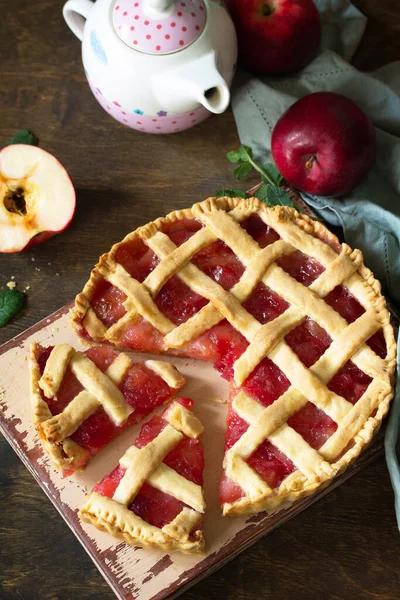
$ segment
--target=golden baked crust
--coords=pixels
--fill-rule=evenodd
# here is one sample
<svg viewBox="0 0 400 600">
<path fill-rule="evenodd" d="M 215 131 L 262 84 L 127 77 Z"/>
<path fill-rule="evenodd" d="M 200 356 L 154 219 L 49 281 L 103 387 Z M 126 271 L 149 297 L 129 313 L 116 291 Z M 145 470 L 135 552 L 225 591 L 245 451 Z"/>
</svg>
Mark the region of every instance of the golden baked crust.
<svg viewBox="0 0 400 600">
<path fill-rule="evenodd" d="M 123 395 L 118 387 L 132 363 L 128 355 L 123 353 L 119 354 L 104 373 L 84 354 L 65 344 L 56 345 L 52 350 L 47 361 L 43 374 L 41 375 L 38 360 L 42 347 L 37 343 L 33 343 L 30 348 L 30 392 L 33 422 L 42 442 L 44 449 L 49 455 L 55 467 L 64 471 L 83 469 L 90 456 L 89 451 L 76 443 L 70 437 L 87 418 L 101 406 L 116 425 L 122 425 L 133 411 L 132 407 L 126 403 Z M 68 366 L 84 388 L 66 407 L 63 411 L 53 416 L 42 394 L 50 399 L 56 396 Z M 146 367 L 153 371 L 172 388 L 179 389 L 185 383 L 185 379 L 172 364 L 151 360 L 145 362 Z"/>
<path fill-rule="evenodd" d="M 200 486 L 187 479 L 162 462 L 166 455 L 180 443 L 184 435 L 196 439 L 202 434 L 203 427 L 199 420 L 186 408 L 178 402 L 173 402 L 163 415 L 168 424 L 151 442 L 140 448 L 132 445 L 121 458 L 119 464 L 126 470 L 116 489 L 112 498 L 106 497 L 96 492 L 92 492 L 87 496 L 84 506 L 79 510 L 79 515 L 82 520 L 89 523 L 134 546 L 160 548 L 166 551 L 180 550 L 185 553 L 201 553 L 204 549 L 204 539 L 201 529 L 195 530 L 200 525 L 205 508 L 203 490 Z M 134 499 L 145 482 L 157 489 L 187 504 L 173 521 L 160 528 L 149 524 L 127 508 Z"/>
<path fill-rule="evenodd" d="M 118 344 L 120 335 L 128 323 L 139 315 L 154 326 L 162 337 L 165 351 L 181 347 L 225 318 L 250 342 L 248 348 L 234 364 L 234 382 L 239 386 L 266 355 L 271 359 L 289 379 L 291 386 L 283 396 L 266 408 L 239 391 L 232 404 L 237 413 L 249 423 L 249 429 L 226 454 L 224 465 L 227 476 L 244 490 L 244 497 L 232 504 L 223 506 L 224 515 L 236 515 L 275 509 L 312 492 L 330 481 L 356 458 L 378 429 L 393 396 L 393 377 L 395 366 L 396 345 L 388 311 L 379 283 L 364 265 L 361 252 L 343 244 L 322 224 L 288 207 L 267 208 L 259 199 L 210 198 L 188 209 L 174 212 L 136 230 L 101 257 L 82 293 L 77 296 L 71 320 L 79 334 L 81 322 L 94 341 L 106 340 Z M 246 268 L 239 282 L 227 292 L 190 262 L 195 253 L 220 238 L 230 247 Z M 208 305 L 178 327 L 160 312 L 153 299 L 167 280 L 175 274 L 193 290 L 209 300 Z M 284 340 L 285 335 L 307 316 L 317 322 L 332 338 L 332 345 L 312 367 L 306 368 Z M 338 423 L 338 429 L 318 451 L 312 448 L 285 421 L 308 401 L 312 402 Z M 245 461 L 266 438 L 290 458 L 298 469 L 272 490 Z M 114 260 L 118 247 L 138 236 L 162 259 L 142 284 L 135 280 Z M 90 307 L 91 298 L 98 281 L 103 279 L 120 288 L 126 295 L 126 314 L 108 330 Z M 242 305 L 260 280 L 289 302 L 291 306 L 276 319 L 263 325 L 245 310 Z M 350 359 L 373 380 L 361 399 L 354 405 L 328 389 L 326 383 Z M 277 258 L 297 249 L 320 262 L 326 269 L 308 288 L 297 282 L 274 263 Z M 350 325 L 322 299 L 339 284 L 344 285 L 365 309 L 365 313 Z M 279 234 L 280 240 L 262 249 L 241 226 L 240 222 L 255 213 Z M 164 223 L 184 218 L 197 218 L 204 226 L 178 248 L 161 230 Z M 382 360 L 365 343 L 378 329 L 383 329 L 388 355 Z"/>
</svg>

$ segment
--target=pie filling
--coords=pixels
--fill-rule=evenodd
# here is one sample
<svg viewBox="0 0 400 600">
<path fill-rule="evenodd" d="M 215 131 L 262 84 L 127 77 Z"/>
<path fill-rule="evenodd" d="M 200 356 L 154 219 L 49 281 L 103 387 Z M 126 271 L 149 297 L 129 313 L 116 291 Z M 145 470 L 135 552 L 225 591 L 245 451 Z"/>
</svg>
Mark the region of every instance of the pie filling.
<svg viewBox="0 0 400 600">
<path fill-rule="evenodd" d="M 172 350 L 164 347 L 162 335 L 140 316 L 133 319 L 119 334 L 117 344 L 123 348 L 158 353 L 162 352 L 211 361 L 224 378 L 232 380 L 234 363 L 247 348 L 248 342 L 229 322 L 223 320 L 181 348 Z M 233 251 L 220 239 L 196 253 L 190 262 L 228 291 L 239 281 L 245 268 Z M 161 289 L 154 300 L 161 312 L 177 325 L 184 323 L 208 304 L 207 300 L 192 290 L 175 275 Z M 265 407 L 276 401 L 290 386 L 289 380 L 269 358 L 264 358 L 240 387 L 249 396 Z M 329 347 L 332 341 L 326 331 L 309 318 L 305 319 L 285 336 L 285 341 L 307 367 L 311 367 Z M 301 435 L 312 448 L 319 449 L 337 429 L 337 424 L 327 415 L 309 401 L 287 420 L 288 425 Z M 271 488 L 277 488 L 297 467 L 267 439 L 246 461 Z M 136 280 L 143 281 L 160 261 L 153 251 L 137 236 L 132 241 L 122 245 L 115 257 Z M 270 322 L 286 311 L 291 305 L 260 282 L 243 304 L 244 308 L 262 324 Z M 327 384 L 329 389 L 355 404 L 369 387 L 371 379 L 349 360 Z M 119 289 L 106 282 L 100 282 L 95 291 L 91 305 L 95 313 L 108 327 L 117 322 L 126 312 L 123 303 L 126 297 Z M 325 269 L 320 263 L 296 250 L 276 260 L 278 266 L 304 286 L 310 286 Z M 323 299 L 350 324 L 366 311 L 346 288 L 340 284 Z M 161 229 L 178 247 L 203 227 L 195 218 L 165 223 Z M 256 215 L 252 215 L 240 224 L 262 248 L 278 240 L 280 236 Z M 247 422 L 240 418 L 230 402 L 227 416 L 226 449 L 230 448 L 248 428 Z M 221 503 L 231 503 L 243 496 L 243 490 L 223 474 L 220 491 Z M 365 342 L 383 359 L 387 351 L 382 329 Z M 81 335 L 88 337 L 82 325 Z M 131 510 L 145 510 L 136 505 Z M 146 489 L 141 506 L 145 504 Z"/>
<path fill-rule="evenodd" d="M 134 424 L 138 423 L 158 406 L 167 402 L 175 395 L 177 390 L 170 387 L 162 378 L 143 363 L 132 363 L 118 386 L 124 397 L 126 403 L 132 407 L 133 411 L 122 425 L 118 426 L 113 422 L 101 406 L 95 412 L 88 416 L 70 437 L 75 442 L 88 451 L 90 455 L 94 455 L 124 430 Z M 52 398 L 47 398 L 41 389 L 41 395 L 46 402 L 53 416 L 62 412 L 69 404 L 84 388 L 68 366 L 57 394 Z M 118 355 L 110 346 L 96 346 L 83 353 L 103 372 L 107 370 Z M 45 366 L 53 347 L 42 349 L 37 359 L 41 375 L 43 374 Z"/>
<path fill-rule="evenodd" d="M 185 503 L 145 482 L 140 489 L 134 499 L 127 508 L 149 524 L 161 529 L 175 519 L 185 507 L 190 508 Z M 204 458 L 202 445 L 200 441 L 185 435 L 181 441 L 165 456 L 162 462 L 186 479 L 200 486 L 203 486 L 203 478 Z M 134 443 L 137 448 L 143 448 L 158 436 L 168 424 L 167 420 L 162 416 L 154 416 L 142 426 L 140 433 Z M 110 474 L 106 476 L 91 490 L 107 497 L 112 498 L 118 486 L 126 471 L 126 469 L 119 464 Z M 179 398 L 174 401 L 182 404 L 186 409 L 190 410 L 193 404 L 193 400 L 186 398 Z M 196 525 L 196 530 L 202 529 L 202 523 Z"/>
</svg>

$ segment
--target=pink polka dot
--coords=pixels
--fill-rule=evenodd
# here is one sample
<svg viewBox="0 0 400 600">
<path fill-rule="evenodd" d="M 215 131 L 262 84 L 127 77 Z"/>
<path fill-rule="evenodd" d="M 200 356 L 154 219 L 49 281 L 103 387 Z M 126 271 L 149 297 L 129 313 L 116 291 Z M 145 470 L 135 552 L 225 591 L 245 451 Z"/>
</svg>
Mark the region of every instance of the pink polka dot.
<svg viewBox="0 0 400 600">
<path fill-rule="evenodd" d="M 122 111 L 122 114 L 125 115 L 126 115 L 126 112 Z"/>
<path fill-rule="evenodd" d="M 196 25 L 195 28 L 198 32 L 200 30 L 200 26 L 198 25 Z"/>
<path fill-rule="evenodd" d="M 147 21 L 144 21 L 144 25 L 148 26 L 149 25 L 149 21 L 145 20 Z"/>
<path fill-rule="evenodd" d="M 157 126 L 156 128 L 157 130 L 161 130 L 161 127 Z"/>
<path fill-rule="evenodd" d="M 128 123 L 128 120 L 127 119 L 123 119 L 123 122 Z"/>
<path fill-rule="evenodd" d="M 134 7 L 138 7 L 139 5 L 138 1 L 137 3 L 136 1 L 134 4 Z"/>
<path fill-rule="evenodd" d="M 156 48 L 157 51 L 160 51 L 161 50 L 161 46 L 157 45 Z"/>
<path fill-rule="evenodd" d="M 113 104 L 118 107 L 122 107 L 121 106 L 117 101 L 113 101 Z"/>
<path fill-rule="evenodd" d="M 132 31 L 136 28 L 133 26 L 131 26 L 130 29 Z"/>
<path fill-rule="evenodd" d="M 170 35 L 168 34 L 166 34 L 165 37 L 165 39 L 169 40 L 170 39 Z"/>
<path fill-rule="evenodd" d="M 181 6 L 185 7 L 186 5 L 186 3 L 185 2 L 181 2 Z"/>
<path fill-rule="evenodd" d="M 136 41 L 135 39 L 133 42 L 134 45 L 137 45 L 138 43 L 137 39 Z"/>
<path fill-rule="evenodd" d="M 181 130 L 178 128 L 173 131 L 178 132 Z"/>
<path fill-rule="evenodd" d="M 126 10 L 123 14 L 123 16 L 128 16 L 126 15 L 128 14 Z"/>
<path fill-rule="evenodd" d="M 118 4 L 115 8 L 115 10 L 119 10 L 120 6 Z"/>
<path fill-rule="evenodd" d="M 146 131 L 145 128 L 140 128 L 141 131 Z"/>
<path fill-rule="evenodd" d="M 171 27 L 175 27 L 176 25 L 176 23 L 175 22 L 171 22 L 170 26 L 171 24 Z"/>
<path fill-rule="evenodd" d="M 184 44 L 184 40 L 180 40 L 179 43 L 182 47 Z"/>
<path fill-rule="evenodd" d="M 180 17 L 182 16 L 182 12 L 178 11 L 180 12 L 177 12 L 177 16 Z"/>
<path fill-rule="evenodd" d="M 139 19 L 139 15 L 135 15 L 134 19 L 137 20 Z"/>
<path fill-rule="evenodd" d="M 176 124 L 178 122 L 174 121 L 173 120 L 172 124 Z"/>
<path fill-rule="evenodd" d="M 194 114 L 196 113 L 192 112 L 188 115 L 190 116 L 194 116 Z"/>
<path fill-rule="evenodd" d="M 137 121 L 136 123 L 140 125 L 142 125 L 142 122 Z"/>
<path fill-rule="evenodd" d="M 146 35 L 146 39 L 149 39 L 147 40 L 151 39 L 151 35 L 147 34 L 149 35 Z"/>
<path fill-rule="evenodd" d="M 194 12 L 192 12 L 191 15 L 192 17 L 196 17 L 196 13 Z"/>
<path fill-rule="evenodd" d="M 199 7 L 201 11 L 204 11 L 204 7 L 202 5 Z"/>
<path fill-rule="evenodd" d="M 106 107 L 108 108 L 106 109 L 111 110 L 111 107 L 109 106 Z"/>
<path fill-rule="evenodd" d="M 196 119 L 194 119 L 190 122 L 192 123 L 196 123 Z"/>
<path fill-rule="evenodd" d="M 157 122 L 157 119 L 153 118 L 155 119 L 152 119 L 153 122 Z"/>
<path fill-rule="evenodd" d="M 185 27 L 182 27 L 182 32 L 186 32 L 187 31 L 187 27 L 183 26 Z"/>
<path fill-rule="evenodd" d="M 158 24 L 157 27 L 157 29 L 162 29 L 162 25 L 160 24 Z"/>
</svg>

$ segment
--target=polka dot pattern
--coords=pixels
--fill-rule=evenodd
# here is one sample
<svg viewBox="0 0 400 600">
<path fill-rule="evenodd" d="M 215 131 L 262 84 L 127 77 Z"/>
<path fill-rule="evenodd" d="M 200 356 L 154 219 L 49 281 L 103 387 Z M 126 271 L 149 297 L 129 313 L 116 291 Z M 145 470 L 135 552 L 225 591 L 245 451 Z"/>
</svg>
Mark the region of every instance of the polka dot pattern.
<svg viewBox="0 0 400 600">
<path fill-rule="evenodd" d="M 113 99 L 106 99 L 98 87 L 97 88 L 88 80 L 92 91 L 99 104 L 115 119 L 121 123 L 139 131 L 156 134 L 160 134 L 177 133 L 194 126 L 206 119 L 211 113 L 202 106 L 189 113 L 169 115 L 166 111 L 160 109 L 156 115 L 150 115 L 140 114 L 140 109 L 138 112 L 130 111 L 125 107 L 123 108 L 117 100 Z"/>
<path fill-rule="evenodd" d="M 113 24 L 118 35 L 128 46 L 148 54 L 166 54 L 183 49 L 194 41 L 201 33 L 204 28 L 206 20 L 206 12 L 203 0 L 175 0 L 174 11 L 167 18 L 160 20 L 152 20 L 143 10 L 144 0 L 138 0 L 134 3 L 130 0 L 116 0 L 112 10 Z"/>
</svg>

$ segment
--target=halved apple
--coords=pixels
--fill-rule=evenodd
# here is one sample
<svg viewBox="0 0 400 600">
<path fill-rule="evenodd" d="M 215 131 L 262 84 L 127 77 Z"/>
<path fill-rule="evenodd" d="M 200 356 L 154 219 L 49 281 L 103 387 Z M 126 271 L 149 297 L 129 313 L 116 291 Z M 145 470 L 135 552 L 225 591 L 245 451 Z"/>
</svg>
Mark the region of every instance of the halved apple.
<svg viewBox="0 0 400 600">
<path fill-rule="evenodd" d="M 0 152 L 0 252 L 9 253 L 17 252 L 40 243 L 66 229 L 72 220 L 75 210 L 76 200 L 74 187 L 66 170 L 54 156 L 40 148 L 28 145 L 17 144 L 5 147 Z"/>
</svg>

